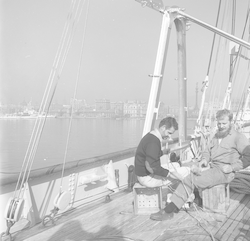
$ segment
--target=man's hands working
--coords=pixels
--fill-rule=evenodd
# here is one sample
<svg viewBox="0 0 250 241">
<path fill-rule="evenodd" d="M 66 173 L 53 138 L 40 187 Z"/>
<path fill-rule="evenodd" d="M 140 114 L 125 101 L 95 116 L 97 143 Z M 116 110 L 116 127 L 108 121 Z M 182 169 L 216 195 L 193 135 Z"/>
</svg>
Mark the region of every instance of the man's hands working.
<svg viewBox="0 0 250 241">
<path fill-rule="evenodd" d="M 170 148 L 164 148 L 163 150 L 162 148 L 163 155 L 166 155 L 170 153 Z"/>
</svg>

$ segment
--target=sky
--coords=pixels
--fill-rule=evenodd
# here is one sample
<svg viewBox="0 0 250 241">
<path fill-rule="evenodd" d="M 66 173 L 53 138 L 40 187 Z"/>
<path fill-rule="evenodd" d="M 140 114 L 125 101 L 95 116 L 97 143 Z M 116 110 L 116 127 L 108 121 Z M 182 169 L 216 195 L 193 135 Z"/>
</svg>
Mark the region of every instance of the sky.
<svg viewBox="0 0 250 241">
<path fill-rule="evenodd" d="M 147 7 L 143 7 L 134 0 L 90 0 L 88 10 L 86 1 L 79 23 L 76 28 L 70 49 L 59 80 L 53 102 L 60 103 L 67 103 L 75 94 L 77 99 L 85 100 L 89 104 L 94 103 L 95 99 L 108 99 L 112 101 L 140 100 L 148 101 L 152 80 L 148 75 L 153 74 L 162 20 L 162 14 Z M 35 104 L 40 104 L 46 87 L 70 8 L 72 0 L 0 0 L 1 35 L 0 50 L 0 104 L 16 104 L 31 101 Z M 213 37 L 213 33 L 191 22 L 191 26 L 186 35 L 187 51 L 187 65 L 188 105 L 195 105 L 195 90 L 198 83 L 199 97 L 199 102 L 201 97 L 200 92 L 202 82 L 206 76 Z M 160 99 L 167 105 L 176 105 L 178 98 L 176 39 L 176 33 L 174 25 L 172 28 Z M 211 25 L 215 25 L 218 8 L 220 0 L 163 0 L 164 6 L 178 6 L 185 9 L 186 13 Z M 248 0 L 239 0 L 237 8 L 236 18 L 240 20 L 239 31 L 235 33 L 237 37 L 241 36 Z M 81 53 L 84 35 L 84 42 L 82 54 Z M 228 74 L 228 66 L 224 71 Z M 86 29 L 84 24 L 87 16 Z"/>
</svg>

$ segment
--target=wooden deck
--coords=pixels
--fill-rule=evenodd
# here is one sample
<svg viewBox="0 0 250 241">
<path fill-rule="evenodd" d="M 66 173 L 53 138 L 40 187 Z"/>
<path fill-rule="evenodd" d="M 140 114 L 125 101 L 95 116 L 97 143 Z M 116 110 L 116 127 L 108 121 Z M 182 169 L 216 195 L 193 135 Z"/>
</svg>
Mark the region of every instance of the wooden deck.
<svg viewBox="0 0 250 241">
<path fill-rule="evenodd" d="M 237 194 L 231 192 L 230 197 L 230 206 L 226 214 L 221 215 L 208 213 L 201 210 L 187 212 L 182 210 L 171 220 L 159 222 L 150 220 L 149 215 L 134 215 L 133 210 L 133 192 L 123 191 L 112 195 L 110 202 L 106 203 L 102 200 L 98 202 L 76 208 L 66 212 L 62 215 L 58 216 L 54 226 L 44 227 L 40 224 L 28 229 L 28 228 L 21 231 L 12 233 L 12 237 L 17 241 L 84 241 L 95 240 L 140 241 L 190 240 L 199 240 L 241 241 L 250 240 L 250 195 Z"/>
</svg>

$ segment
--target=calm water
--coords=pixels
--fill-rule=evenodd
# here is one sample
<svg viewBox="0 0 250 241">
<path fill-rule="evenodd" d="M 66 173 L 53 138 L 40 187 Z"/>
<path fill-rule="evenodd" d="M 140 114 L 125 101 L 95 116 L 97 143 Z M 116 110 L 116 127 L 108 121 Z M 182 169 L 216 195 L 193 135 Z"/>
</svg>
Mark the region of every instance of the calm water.
<svg viewBox="0 0 250 241">
<path fill-rule="evenodd" d="M 141 138 L 144 124 L 144 120 L 136 120 L 132 119 L 126 120 L 100 119 L 73 119 L 71 127 L 69 144 L 68 144 L 66 161 L 72 161 L 101 155 L 123 150 L 137 146 Z M 35 121 L 35 119 L 18 119 L 14 120 L 0 120 L 0 172 L 15 172 L 20 170 L 28 145 Z M 45 126 L 38 148 L 32 168 L 35 169 L 53 165 L 56 164 L 63 163 L 66 147 L 66 143 L 70 120 L 68 119 L 56 119 L 52 118 L 47 120 Z"/>
</svg>

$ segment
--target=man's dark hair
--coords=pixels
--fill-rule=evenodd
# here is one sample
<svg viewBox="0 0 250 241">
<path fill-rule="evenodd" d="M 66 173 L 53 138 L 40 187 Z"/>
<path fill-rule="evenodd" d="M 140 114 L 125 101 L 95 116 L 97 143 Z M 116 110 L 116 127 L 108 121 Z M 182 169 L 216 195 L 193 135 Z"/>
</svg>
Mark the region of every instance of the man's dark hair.
<svg viewBox="0 0 250 241">
<path fill-rule="evenodd" d="M 178 124 L 175 118 L 173 117 L 169 117 L 171 116 L 167 117 L 161 120 L 161 122 L 159 124 L 159 128 L 165 125 L 167 129 L 171 129 L 169 128 L 174 127 L 175 130 L 178 130 Z"/>
</svg>

